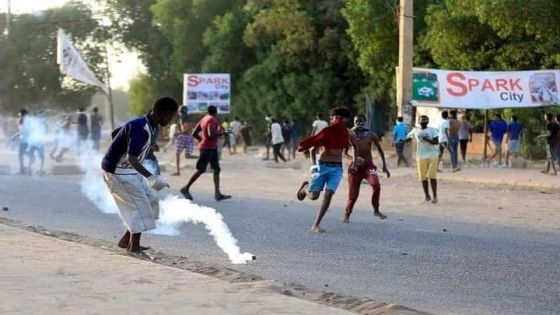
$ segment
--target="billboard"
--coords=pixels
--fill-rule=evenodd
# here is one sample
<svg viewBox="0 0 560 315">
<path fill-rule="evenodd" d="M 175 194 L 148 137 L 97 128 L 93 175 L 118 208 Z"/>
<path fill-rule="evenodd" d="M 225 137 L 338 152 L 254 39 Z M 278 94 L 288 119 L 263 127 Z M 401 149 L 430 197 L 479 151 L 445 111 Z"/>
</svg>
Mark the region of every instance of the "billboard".
<svg viewBox="0 0 560 315">
<path fill-rule="evenodd" d="M 412 97 L 414 106 L 422 106 L 452 108 L 481 109 L 504 108 L 522 108 L 558 105 L 560 99 L 558 93 L 559 89 L 560 71 L 554 70 L 494 72 L 454 71 L 418 68 L 414 68 L 413 77 Z"/>
<path fill-rule="evenodd" d="M 217 107 L 219 113 L 229 113 L 231 104 L 231 86 L 230 75 L 228 74 L 218 73 L 220 74 L 184 74 L 183 95 L 183 105 L 187 106 L 189 113 L 206 113 L 208 106 L 213 105 Z"/>
</svg>

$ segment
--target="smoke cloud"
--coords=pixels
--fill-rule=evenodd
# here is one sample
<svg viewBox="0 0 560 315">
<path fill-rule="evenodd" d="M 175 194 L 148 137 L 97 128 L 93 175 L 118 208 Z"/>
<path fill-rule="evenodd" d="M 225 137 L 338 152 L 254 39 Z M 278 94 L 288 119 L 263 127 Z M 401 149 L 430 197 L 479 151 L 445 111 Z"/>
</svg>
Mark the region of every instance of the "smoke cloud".
<svg viewBox="0 0 560 315">
<path fill-rule="evenodd" d="M 193 203 L 188 200 L 169 193 L 160 202 L 160 217 L 157 221 L 155 230 L 150 231 L 151 234 L 177 236 L 181 234 L 179 229 L 182 224 L 189 223 L 197 224 L 202 223 L 208 232 L 214 239 L 217 245 L 228 257 L 232 264 L 244 264 L 251 260 L 253 255 L 249 253 L 241 253 L 240 249 L 235 238 L 224 221 L 222 215 L 212 208 L 201 206 Z M 118 209 L 114 200 L 104 182 L 100 168 L 102 156 L 95 152 L 91 151 L 83 154 L 80 160 L 80 167 L 86 173 L 81 182 L 82 193 L 90 200 L 94 203 L 99 210 L 105 213 L 113 214 L 118 213 Z"/>
</svg>

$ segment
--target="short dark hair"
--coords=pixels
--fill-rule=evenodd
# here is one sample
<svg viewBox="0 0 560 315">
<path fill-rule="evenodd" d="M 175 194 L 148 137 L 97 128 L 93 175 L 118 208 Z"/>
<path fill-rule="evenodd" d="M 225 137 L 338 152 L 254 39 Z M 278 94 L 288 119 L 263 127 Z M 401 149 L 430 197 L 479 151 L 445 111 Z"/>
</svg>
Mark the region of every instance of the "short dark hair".
<svg viewBox="0 0 560 315">
<path fill-rule="evenodd" d="M 442 111 L 441 116 L 441 117 L 445 119 L 449 117 L 449 115 L 448 111 L 444 110 L 446 111 Z"/>
<path fill-rule="evenodd" d="M 93 107 L 92 110 L 94 112 L 98 112 L 98 108 L 97 107 Z"/>
<path fill-rule="evenodd" d="M 362 118 L 366 120 L 367 120 L 366 116 L 363 114 L 360 114 L 356 115 L 356 118 Z"/>
<path fill-rule="evenodd" d="M 398 122 L 403 122 L 403 117 L 402 116 L 398 116 L 397 119 Z"/>
<path fill-rule="evenodd" d="M 517 122 L 518 121 L 518 117 L 516 115 L 512 115 L 512 120 Z"/>
<path fill-rule="evenodd" d="M 451 117 L 455 119 L 457 118 L 457 112 L 456 110 L 452 110 L 449 112 Z"/>
<path fill-rule="evenodd" d="M 157 115 L 160 114 L 172 113 L 176 113 L 178 109 L 178 105 L 176 101 L 172 98 L 168 97 L 162 97 L 155 101 L 155 102 L 152 109 L 153 113 Z"/>
<path fill-rule="evenodd" d="M 353 115 L 352 114 L 349 109 L 343 106 L 339 106 L 332 109 L 330 113 L 330 116 L 340 116 L 342 117 L 349 118 Z"/>
<path fill-rule="evenodd" d="M 211 106 L 208 106 L 207 110 L 208 114 L 212 115 L 216 115 L 217 113 L 217 107 L 213 105 L 209 105 Z"/>
<path fill-rule="evenodd" d="M 83 106 L 82 108 L 81 106 L 78 110 L 81 112 L 85 111 L 84 110 Z"/>
<path fill-rule="evenodd" d="M 426 115 L 422 115 L 420 116 L 419 117 L 419 121 L 421 121 L 425 119 L 425 120 L 429 121 L 429 117 Z"/>
<path fill-rule="evenodd" d="M 499 113 L 495 113 L 495 115 L 494 116 L 500 119 L 502 118 L 501 114 Z"/>
<path fill-rule="evenodd" d="M 19 111 L 19 115 L 20 114 L 23 116 L 28 114 L 28 111 L 26 109 L 22 109 Z"/>
<path fill-rule="evenodd" d="M 546 113 L 546 120 L 551 121 L 552 121 L 554 117 L 552 113 Z"/>
<path fill-rule="evenodd" d="M 319 119 L 322 119 L 322 114 L 320 113 L 316 113 L 316 117 Z"/>
</svg>

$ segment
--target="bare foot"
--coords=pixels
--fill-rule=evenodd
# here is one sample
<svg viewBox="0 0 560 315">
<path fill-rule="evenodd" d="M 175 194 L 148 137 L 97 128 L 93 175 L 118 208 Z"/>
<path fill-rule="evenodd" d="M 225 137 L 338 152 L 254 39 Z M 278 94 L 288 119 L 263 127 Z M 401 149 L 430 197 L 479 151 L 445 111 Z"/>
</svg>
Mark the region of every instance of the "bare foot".
<svg viewBox="0 0 560 315">
<path fill-rule="evenodd" d="M 309 182 L 308 181 L 304 181 L 300 187 L 297 192 L 297 198 L 299 201 L 303 201 L 305 198 L 307 194 L 306 190 L 309 184 Z"/>
<path fill-rule="evenodd" d="M 327 230 L 321 228 L 318 226 L 314 225 L 313 227 L 312 225 L 311 232 L 316 233 L 323 233 Z"/>
<path fill-rule="evenodd" d="M 430 203 L 431 201 L 431 197 L 430 196 L 426 196 L 424 200 L 422 201 L 425 203 Z"/>
<path fill-rule="evenodd" d="M 343 223 L 347 223 L 351 222 L 349 220 L 350 215 L 349 214 L 345 214 L 343 219 L 342 221 Z"/>
<path fill-rule="evenodd" d="M 220 201 L 230 199 L 233 197 L 230 195 L 218 194 L 220 195 L 216 195 L 215 198 L 216 201 Z"/>
<path fill-rule="evenodd" d="M 180 176 L 180 173 L 178 172 L 174 172 L 176 173 L 172 173 L 171 176 Z"/>
<path fill-rule="evenodd" d="M 374 211 L 374 216 L 376 216 L 380 218 L 381 219 L 386 219 L 387 217 L 387 216 L 378 211 Z"/>
<path fill-rule="evenodd" d="M 185 199 L 192 200 L 193 200 L 193 198 L 189 191 L 183 188 L 183 189 L 180 190 L 181 194 L 183 195 Z"/>
<path fill-rule="evenodd" d="M 438 201 L 437 197 L 434 197 L 431 201 L 432 204 L 437 204 L 438 202 Z"/>
<path fill-rule="evenodd" d="M 129 246 L 127 247 L 127 251 L 130 252 L 138 253 L 143 251 L 146 250 L 150 249 L 150 247 L 148 247 L 137 245 L 139 246 Z"/>
</svg>

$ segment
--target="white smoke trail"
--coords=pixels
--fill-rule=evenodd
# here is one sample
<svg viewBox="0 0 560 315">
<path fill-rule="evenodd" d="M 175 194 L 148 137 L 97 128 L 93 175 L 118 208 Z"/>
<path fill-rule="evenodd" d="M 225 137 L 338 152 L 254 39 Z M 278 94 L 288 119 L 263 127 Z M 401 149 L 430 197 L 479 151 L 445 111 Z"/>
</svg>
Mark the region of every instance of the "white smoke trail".
<svg viewBox="0 0 560 315">
<path fill-rule="evenodd" d="M 214 239 L 217 245 L 223 252 L 227 254 L 232 264 L 244 264 L 253 259 L 252 253 L 241 253 L 240 249 L 235 238 L 224 221 L 222 215 L 212 208 L 198 205 L 186 199 L 173 195 L 169 195 L 160 201 L 160 219 L 156 222 L 157 228 L 150 232 L 155 234 L 172 235 L 179 235 L 180 231 L 178 229 L 182 223 L 204 224 L 209 233 Z"/>
<path fill-rule="evenodd" d="M 223 216 L 212 208 L 197 205 L 183 198 L 168 193 L 160 202 L 160 217 L 156 224 L 156 229 L 149 232 L 153 234 L 176 236 L 181 234 L 179 227 L 185 223 L 192 223 L 194 224 L 203 223 L 211 236 L 213 237 L 217 245 L 223 252 L 227 254 L 232 264 L 244 264 L 253 259 L 253 255 L 249 253 L 241 253 L 236 240 L 223 220 Z M 96 205 L 99 210 L 105 213 L 114 214 L 118 214 L 118 209 L 114 200 L 104 182 L 100 168 L 101 164 L 102 156 L 92 150 L 89 152 L 85 152 L 80 160 L 80 168 L 86 173 L 81 182 L 81 189 L 83 194 Z"/>
</svg>

